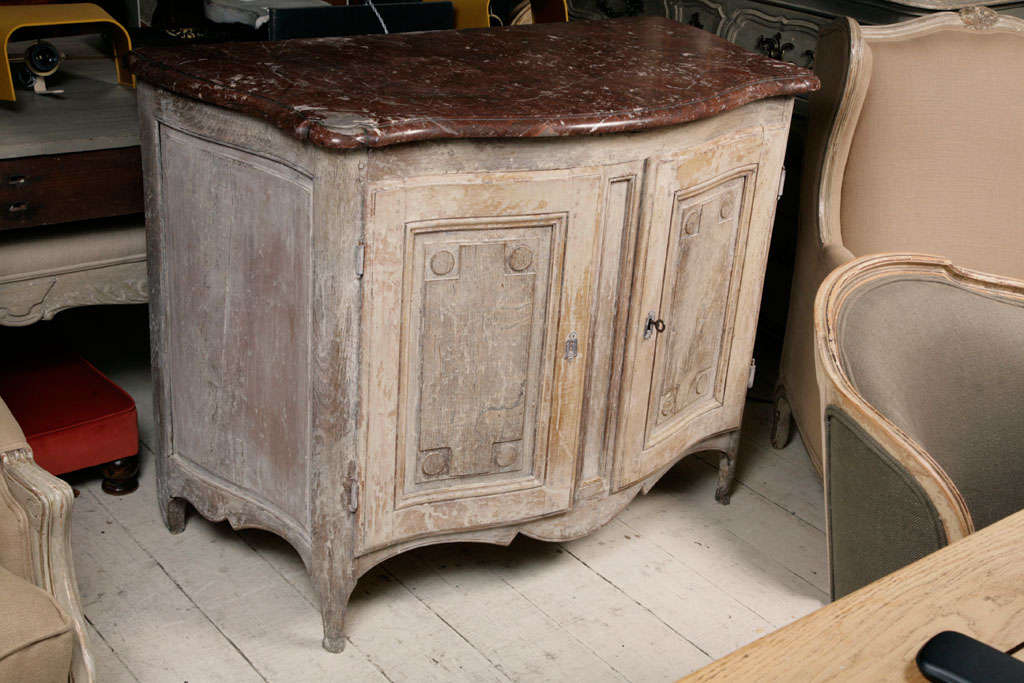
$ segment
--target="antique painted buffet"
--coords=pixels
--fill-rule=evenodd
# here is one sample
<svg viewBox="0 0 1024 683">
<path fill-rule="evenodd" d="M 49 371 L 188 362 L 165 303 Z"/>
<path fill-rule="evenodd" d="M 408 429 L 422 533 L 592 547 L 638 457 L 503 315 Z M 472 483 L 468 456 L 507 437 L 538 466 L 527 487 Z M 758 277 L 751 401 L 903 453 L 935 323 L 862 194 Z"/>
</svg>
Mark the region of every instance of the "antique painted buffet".
<svg viewBox="0 0 1024 683">
<path fill-rule="evenodd" d="M 184 529 L 187 500 L 205 517 L 279 533 L 299 551 L 320 594 L 327 650 L 342 649 L 344 608 L 357 578 L 377 563 L 411 547 L 453 541 L 508 543 L 518 533 L 549 541 L 579 537 L 603 525 L 684 455 L 705 450 L 722 451 L 718 497 L 727 503 L 734 466 L 760 293 L 794 95 L 816 89 L 816 78 L 802 68 L 753 54 L 702 31 L 659 17 L 486 30 L 145 49 L 130 58 L 139 80 L 150 265 L 160 507 L 171 531 Z"/>
</svg>

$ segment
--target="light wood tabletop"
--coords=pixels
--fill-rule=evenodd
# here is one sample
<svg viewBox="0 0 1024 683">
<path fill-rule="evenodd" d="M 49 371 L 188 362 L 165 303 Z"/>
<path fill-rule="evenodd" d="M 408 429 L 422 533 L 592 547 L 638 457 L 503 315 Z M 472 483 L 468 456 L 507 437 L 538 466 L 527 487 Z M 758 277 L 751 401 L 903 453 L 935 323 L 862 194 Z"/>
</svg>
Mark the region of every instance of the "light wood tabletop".
<svg viewBox="0 0 1024 683">
<path fill-rule="evenodd" d="M 682 680 L 689 681 L 821 681 L 825 680 L 924 681 L 914 662 L 918 649 L 935 634 L 945 630 L 959 631 L 1006 652 L 1024 642 L 1024 510 L 942 549 L 716 661 Z"/>
</svg>

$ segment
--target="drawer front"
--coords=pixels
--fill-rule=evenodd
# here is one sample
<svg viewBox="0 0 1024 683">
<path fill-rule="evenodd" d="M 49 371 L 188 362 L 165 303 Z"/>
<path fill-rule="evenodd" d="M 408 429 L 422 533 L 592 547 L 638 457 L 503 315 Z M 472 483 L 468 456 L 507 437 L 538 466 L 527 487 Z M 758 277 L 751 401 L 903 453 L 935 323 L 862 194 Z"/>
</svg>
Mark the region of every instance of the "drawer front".
<svg viewBox="0 0 1024 683">
<path fill-rule="evenodd" d="M 37 226 L 143 212 L 143 197 L 140 150 L 136 147 L 0 160 L 0 230 Z"/>
<path fill-rule="evenodd" d="M 665 15 L 676 21 L 705 30 L 711 33 L 718 34 L 725 24 L 727 16 L 727 10 L 724 4 L 710 0 L 665 0 Z"/>
<path fill-rule="evenodd" d="M 814 57 L 820 25 L 826 22 L 818 17 L 789 11 L 784 14 L 773 8 L 758 9 L 749 7 L 736 10 L 730 17 L 723 35 L 726 39 L 746 49 L 809 68 L 814 67 Z"/>
</svg>

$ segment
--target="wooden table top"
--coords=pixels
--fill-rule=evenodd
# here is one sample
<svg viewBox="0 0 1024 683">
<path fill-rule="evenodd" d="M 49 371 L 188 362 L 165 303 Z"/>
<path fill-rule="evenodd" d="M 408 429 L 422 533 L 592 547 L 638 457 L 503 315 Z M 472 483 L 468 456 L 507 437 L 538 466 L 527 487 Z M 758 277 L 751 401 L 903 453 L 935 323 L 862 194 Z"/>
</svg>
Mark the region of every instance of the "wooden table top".
<svg viewBox="0 0 1024 683">
<path fill-rule="evenodd" d="M 915 655 L 926 641 L 943 630 L 959 631 L 1006 652 L 1024 642 L 1024 511 L 1021 511 L 926 557 L 728 655 L 682 680 L 687 681 L 819 681 L 823 680 L 926 681 L 915 665 Z"/>
</svg>

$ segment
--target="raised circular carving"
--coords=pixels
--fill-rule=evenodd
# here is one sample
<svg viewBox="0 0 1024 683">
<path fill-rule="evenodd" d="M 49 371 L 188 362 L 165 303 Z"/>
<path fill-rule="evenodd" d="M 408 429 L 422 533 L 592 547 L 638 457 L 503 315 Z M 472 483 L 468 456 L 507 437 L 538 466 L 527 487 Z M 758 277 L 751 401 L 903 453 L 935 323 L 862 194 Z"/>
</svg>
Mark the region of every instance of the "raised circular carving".
<svg viewBox="0 0 1024 683">
<path fill-rule="evenodd" d="M 660 412 L 662 416 L 669 416 L 674 413 L 675 405 L 675 401 L 674 390 L 666 393 L 661 397 L 660 406 Z"/>
<path fill-rule="evenodd" d="M 727 219 L 731 217 L 735 210 L 736 204 L 736 200 L 734 194 L 731 193 L 724 196 L 721 201 L 720 210 L 720 215 L 722 219 Z"/>
<path fill-rule="evenodd" d="M 709 373 L 705 371 L 698 376 L 695 383 L 695 390 L 697 395 L 703 395 L 708 390 L 709 380 Z"/>
<path fill-rule="evenodd" d="M 511 269 L 516 272 L 521 272 L 525 270 L 532 264 L 533 254 L 531 250 L 525 247 L 519 246 L 511 251 L 508 258 L 508 264 Z"/>
<path fill-rule="evenodd" d="M 424 474 L 428 476 L 435 476 L 444 473 L 448 466 L 448 460 L 441 451 L 434 451 L 425 455 L 421 463 L 421 469 Z"/>
<path fill-rule="evenodd" d="M 699 230 L 699 223 L 700 213 L 697 209 L 687 214 L 684 220 L 684 230 L 687 235 L 695 235 Z"/>
<path fill-rule="evenodd" d="M 507 467 L 512 465 L 518 460 L 518 450 L 513 444 L 500 444 L 495 446 L 495 454 L 494 452 L 495 463 L 500 467 Z"/>
<path fill-rule="evenodd" d="M 436 275 L 441 276 L 451 273 L 455 264 L 455 257 L 451 252 L 442 250 L 436 253 L 431 257 L 430 264 L 431 271 Z"/>
</svg>

